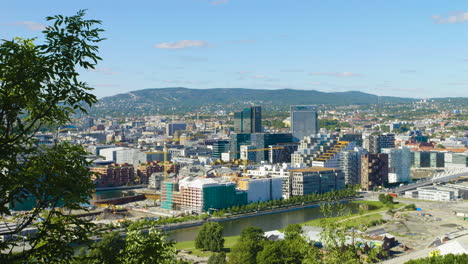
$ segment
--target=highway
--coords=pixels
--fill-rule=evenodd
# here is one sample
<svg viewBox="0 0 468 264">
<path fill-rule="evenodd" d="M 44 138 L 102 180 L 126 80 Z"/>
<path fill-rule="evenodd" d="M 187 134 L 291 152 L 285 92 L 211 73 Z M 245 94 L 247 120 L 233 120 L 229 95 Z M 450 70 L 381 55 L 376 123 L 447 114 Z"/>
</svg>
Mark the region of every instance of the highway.
<svg viewBox="0 0 468 264">
<path fill-rule="evenodd" d="M 435 183 L 440 183 L 445 182 L 461 177 L 468 177 L 468 168 L 455 168 L 453 169 L 448 169 L 443 172 L 435 174 L 433 177 L 425 179 L 399 187 L 387 190 L 389 191 L 387 192 L 391 192 L 400 194 L 405 192 L 406 191 L 414 189 L 425 186 L 432 185 Z"/>
</svg>

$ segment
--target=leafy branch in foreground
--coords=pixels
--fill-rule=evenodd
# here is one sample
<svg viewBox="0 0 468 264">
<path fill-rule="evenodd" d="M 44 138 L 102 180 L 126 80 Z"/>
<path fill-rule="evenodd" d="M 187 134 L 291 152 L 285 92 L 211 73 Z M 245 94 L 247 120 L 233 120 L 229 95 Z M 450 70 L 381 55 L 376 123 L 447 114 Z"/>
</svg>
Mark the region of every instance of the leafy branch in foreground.
<svg viewBox="0 0 468 264">
<path fill-rule="evenodd" d="M 99 35 L 103 30 L 96 27 L 101 21 L 84 19 L 85 11 L 81 10 L 75 15 L 69 17 L 60 15 L 46 18 L 52 23 L 43 31 L 44 43 L 35 46 L 35 39 L 25 39 L 1 40 L 0 45 L 0 150 L 0 222 L 5 228 L 0 233 L 4 238 L 0 243 L 0 262 L 4 263 L 45 262 L 43 263 L 68 262 L 73 258 L 73 250 L 69 244 L 87 240 L 93 225 L 69 214 L 70 210 L 80 209 L 82 203 L 86 203 L 93 190 L 92 175 L 86 168 L 89 164 L 84 157 L 85 153 L 81 147 L 57 143 L 52 148 L 40 146 L 35 138 L 36 133 L 44 126 L 59 126 L 69 121 L 71 115 L 78 111 L 86 112 L 86 106 L 90 106 L 98 100 L 91 92 L 91 87 L 79 80 L 78 69 L 93 69 L 99 60 L 97 43 L 103 40 Z M 9 207 L 22 202 L 28 199 L 34 199 L 34 209 L 18 216 L 12 216 Z M 20 247 L 17 239 L 25 239 L 28 246 Z"/>
</svg>

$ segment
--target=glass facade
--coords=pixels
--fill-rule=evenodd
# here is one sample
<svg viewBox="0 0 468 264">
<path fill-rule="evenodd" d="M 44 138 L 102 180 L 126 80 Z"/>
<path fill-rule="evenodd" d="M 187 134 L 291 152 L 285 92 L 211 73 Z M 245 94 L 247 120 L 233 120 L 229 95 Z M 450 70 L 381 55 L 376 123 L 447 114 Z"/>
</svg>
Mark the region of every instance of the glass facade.
<svg viewBox="0 0 468 264">
<path fill-rule="evenodd" d="M 314 106 L 307 105 L 309 106 L 291 106 L 291 112 L 290 110 L 291 120 L 291 132 L 293 135 L 294 141 L 298 142 L 306 136 L 310 136 L 319 133 L 317 108 Z"/>
</svg>

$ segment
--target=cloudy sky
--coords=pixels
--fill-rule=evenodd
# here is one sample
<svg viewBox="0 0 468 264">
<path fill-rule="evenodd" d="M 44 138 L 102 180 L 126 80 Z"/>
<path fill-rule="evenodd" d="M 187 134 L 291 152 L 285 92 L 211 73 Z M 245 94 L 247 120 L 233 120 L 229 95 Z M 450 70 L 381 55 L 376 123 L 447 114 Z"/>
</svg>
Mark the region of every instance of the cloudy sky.
<svg viewBox="0 0 468 264">
<path fill-rule="evenodd" d="M 95 88 L 95 94 L 100 97 L 146 88 L 172 87 L 215 88 L 220 87 L 270 89 L 287 88 L 330 92 L 356 90 L 381 95 L 428 98 L 426 97 L 468 96 L 468 0 L 267 0 L 122 0 L 38 1 L 34 0 L 10 1 L 0 9 L 0 39 L 10 39 L 16 36 L 40 38 L 41 31 L 47 23 L 44 18 L 53 14 L 73 15 L 78 9 L 88 9 L 88 18 L 102 20 L 107 40 L 101 44 L 100 54 L 104 59 L 94 71 L 82 71 L 82 78 Z"/>
</svg>

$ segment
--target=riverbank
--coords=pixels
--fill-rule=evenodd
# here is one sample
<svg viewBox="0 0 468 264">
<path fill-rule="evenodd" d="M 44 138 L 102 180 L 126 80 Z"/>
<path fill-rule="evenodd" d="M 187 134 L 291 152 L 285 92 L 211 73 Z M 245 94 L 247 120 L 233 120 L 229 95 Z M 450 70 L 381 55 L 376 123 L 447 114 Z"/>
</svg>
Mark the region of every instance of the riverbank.
<svg viewBox="0 0 468 264">
<path fill-rule="evenodd" d="M 280 207 L 275 208 L 257 212 L 253 212 L 222 217 L 214 218 L 216 217 L 210 217 L 204 220 L 191 221 L 190 223 L 185 222 L 173 224 L 169 224 L 161 226 L 156 227 L 165 231 L 170 230 L 182 229 L 183 228 L 200 226 L 207 222 L 223 222 L 237 220 L 245 218 L 255 217 L 279 213 L 290 212 L 310 208 L 316 208 L 324 204 L 346 203 L 354 201 L 359 198 L 353 197 L 351 198 L 347 198 L 335 201 L 323 201 L 306 204 Z"/>
<path fill-rule="evenodd" d="M 127 186 L 109 187 L 105 187 L 95 188 L 95 191 L 101 191 L 118 190 L 135 189 L 147 188 L 147 185 L 136 185 L 134 186 Z"/>
<path fill-rule="evenodd" d="M 350 203 L 355 203 L 372 206 L 376 209 L 368 210 L 366 214 L 362 212 L 358 213 L 334 217 L 330 217 L 325 219 L 321 218 L 316 219 L 302 223 L 302 225 L 315 226 L 319 226 L 324 222 L 339 222 L 349 227 L 357 227 L 361 225 L 371 225 L 373 224 L 383 220 L 382 213 L 388 210 L 397 208 L 403 205 L 401 203 L 391 204 L 392 205 L 384 204 L 379 201 L 370 201 L 363 200 L 359 201 L 353 201 Z"/>
</svg>

